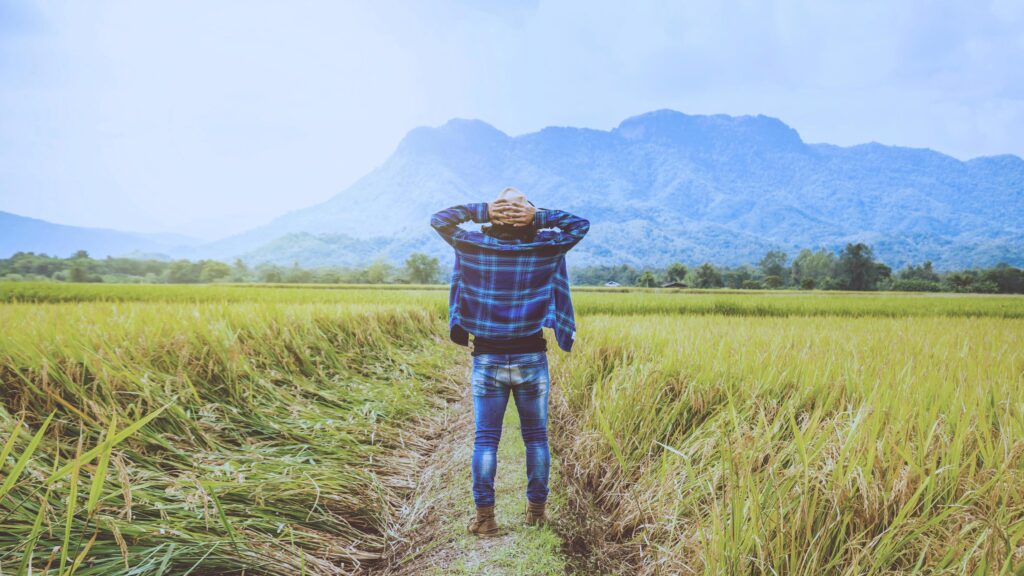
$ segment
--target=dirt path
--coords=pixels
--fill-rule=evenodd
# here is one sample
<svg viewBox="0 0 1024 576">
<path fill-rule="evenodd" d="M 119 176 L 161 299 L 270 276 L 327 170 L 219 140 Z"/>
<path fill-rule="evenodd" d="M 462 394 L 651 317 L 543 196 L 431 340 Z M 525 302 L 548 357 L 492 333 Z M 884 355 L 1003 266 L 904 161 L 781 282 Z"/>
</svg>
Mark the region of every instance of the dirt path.
<svg viewBox="0 0 1024 576">
<path fill-rule="evenodd" d="M 563 540 L 554 529 L 565 501 L 565 492 L 561 482 L 560 463 L 553 453 L 547 514 L 550 524 L 540 527 L 527 527 L 522 523 L 526 502 L 525 450 L 520 433 L 518 416 L 512 397 L 507 407 L 499 449 L 496 477 L 496 521 L 508 531 L 500 537 L 483 538 L 467 533 L 466 528 L 475 511 L 472 498 L 470 461 L 474 432 L 472 401 L 469 386 L 469 366 L 452 375 L 465 381 L 464 396 L 446 406 L 436 450 L 422 468 L 415 495 L 406 513 L 408 542 L 396 550 L 388 568 L 378 573 L 393 576 L 422 575 L 550 575 L 567 573 L 567 559 L 561 552 Z"/>
</svg>

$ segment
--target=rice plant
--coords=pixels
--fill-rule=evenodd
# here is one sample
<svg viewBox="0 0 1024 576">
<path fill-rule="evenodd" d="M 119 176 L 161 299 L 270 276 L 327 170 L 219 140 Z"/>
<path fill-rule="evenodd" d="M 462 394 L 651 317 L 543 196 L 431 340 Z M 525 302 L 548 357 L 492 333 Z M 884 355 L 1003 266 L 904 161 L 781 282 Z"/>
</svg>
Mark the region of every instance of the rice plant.
<svg viewBox="0 0 1024 576">
<path fill-rule="evenodd" d="M 784 317 L 798 316 L 891 317 L 920 316 L 1024 318 L 1024 307 L 1020 296 L 1006 295 L 927 294 L 808 291 L 671 290 L 639 288 L 617 288 L 614 292 L 599 288 L 573 287 L 573 301 L 577 315 L 635 315 L 654 316 L 677 315 L 763 316 Z M 369 304 L 395 306 L 405 305 L 432 310 L 442 316 L 448 309 L 448 286 L 364 285 L 129 285 L 36 283 L 0 282 L 0 302 L 45 303 L 100 301 L 205 302 L 278 302 L 316 304 Z"/>
<path fill-rule="evenodd" d="M 177 303 L 122 302 L 44 305 L 0 304 L 0 450 L 0 573 L 103 574 L 249 573 L 254 574 L 345 574 L 376 560 L 399 539 L 395 517 L 415 479 L 417 455 L 424 445 L 416 426 L 438 399 L 452 396 L 455 384 L 446 376 L 451 354 L 435 345 L 442 318 L 431 311 L 402 307 L 251 303 Z"/>
<path fill-rule="evenodd" d="M 579 337 L 571 355 L 552 351 L 552 442 L 581 518 L 563 525 L 568 542 L 589 542 L 597 571 L 616 568 L 643 574 L 1017 574 L 1024 562 L 1024 298 L 999 296 L 634 290 L 624 292 L 579 290 L 574 292 Z M 422 433 L 438 403 L 459 394 L 466 350 L 447 342 L 447 292 L 434 287 L 390 288 L 242 286 L 115 286 L 6 283 L 0 291 L 0 574 L 348 574 L 372 567 L 403 538 L 397 519 L 430 442 Z"/>
<path fill-rule="evenodd" d="M 560 452 L 581 491 L 593 496 L 604 520 L 598 527 L 606 544 L 626 543 L 622 556 L 642 573 L 771 574 L 1015 574 L 1024 561 L 1024 321 L 997 318 L 707 317 L 593 316 L 581 319 L 579 348 L 571 355 L 553 355 L 552 378 L 566 401 L 559 413 Z"/>
</svg>

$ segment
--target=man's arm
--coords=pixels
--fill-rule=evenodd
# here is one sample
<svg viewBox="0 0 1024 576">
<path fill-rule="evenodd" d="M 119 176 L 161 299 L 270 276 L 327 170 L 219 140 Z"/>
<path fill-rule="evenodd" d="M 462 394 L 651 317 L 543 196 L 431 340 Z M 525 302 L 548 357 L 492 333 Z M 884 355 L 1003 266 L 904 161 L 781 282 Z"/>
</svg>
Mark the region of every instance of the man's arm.
<svg viewBox="0 0 1024 576">
<path fill-rule="evenodd" d="M 560 246 L 563 250 L 567 251 L 577 244 L 589 231 L 590 223 L 587 219 L 559 210 L 538 209 L 534 215 L 534 222 L 538 229 L 555 228 L 559 231 L 552 244 Z"/>
<path fill-rule="evenodd" d="M 458 225 L 471 220 L 477 223 L 485 223 L 489 221 L 488 203 L 470 203 L 463 205 L 457 205 L 435 213 L 431 218 L 431 225 L 440 236 L 447 242 L 454 247 L 456 242 L 470 232 L 463 229 Z"/>
</svg>

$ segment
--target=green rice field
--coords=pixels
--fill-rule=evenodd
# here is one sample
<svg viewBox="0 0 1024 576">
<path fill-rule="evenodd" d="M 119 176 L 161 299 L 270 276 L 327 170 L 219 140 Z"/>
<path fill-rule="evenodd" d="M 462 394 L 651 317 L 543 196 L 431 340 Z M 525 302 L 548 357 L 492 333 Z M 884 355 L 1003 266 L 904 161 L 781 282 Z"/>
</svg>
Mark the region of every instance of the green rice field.
<svg viewBox="0 0 1024 576">
<path fill-rule="evenodd" d="M 561 526 L 579 573 L 660 574 L 1024 574 L 1024 298 L 1007 296 L 760 291 L 573 290 L 579 333 L 571 355 L 550 346 L 552 389 L 551 441 L 574 512 Z M 469 352 L 447 341 L 447 287 L 173 286 L 4 283 L 0 296 L 0 574 L 349 574 L 376 570 L 402 537 L 401 513 L 429 444 L 435 408 L 462 393 Z"/>
</svg>

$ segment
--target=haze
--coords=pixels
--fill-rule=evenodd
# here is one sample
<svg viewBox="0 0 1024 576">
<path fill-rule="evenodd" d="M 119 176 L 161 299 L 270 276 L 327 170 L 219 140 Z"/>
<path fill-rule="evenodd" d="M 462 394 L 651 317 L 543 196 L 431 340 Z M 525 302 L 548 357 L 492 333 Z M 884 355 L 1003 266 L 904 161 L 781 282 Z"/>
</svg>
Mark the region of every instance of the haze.
<svg viewBox="0 0 1024 576">
<path fill-rule="evenodd" d="M 438 125 L 453 117 L 483 119 L 513 136 L 556 124 L 607 129 L 629 116 L 664 107 L 691 113 L 767 114 L 795 127 L 806 141 L 848 145 L 866 142 L 932 148 L 961 159 L 1024 151 L 1024 2 L 499 2 L 55 2 L 0 1 L 0 210 L 66 224 L 151 232 L 176 232 L 211 239 L 247 229 L 288 211 L 326 200 L 384 161 L 407 131 L 419 125 Z"/>
</svg>

